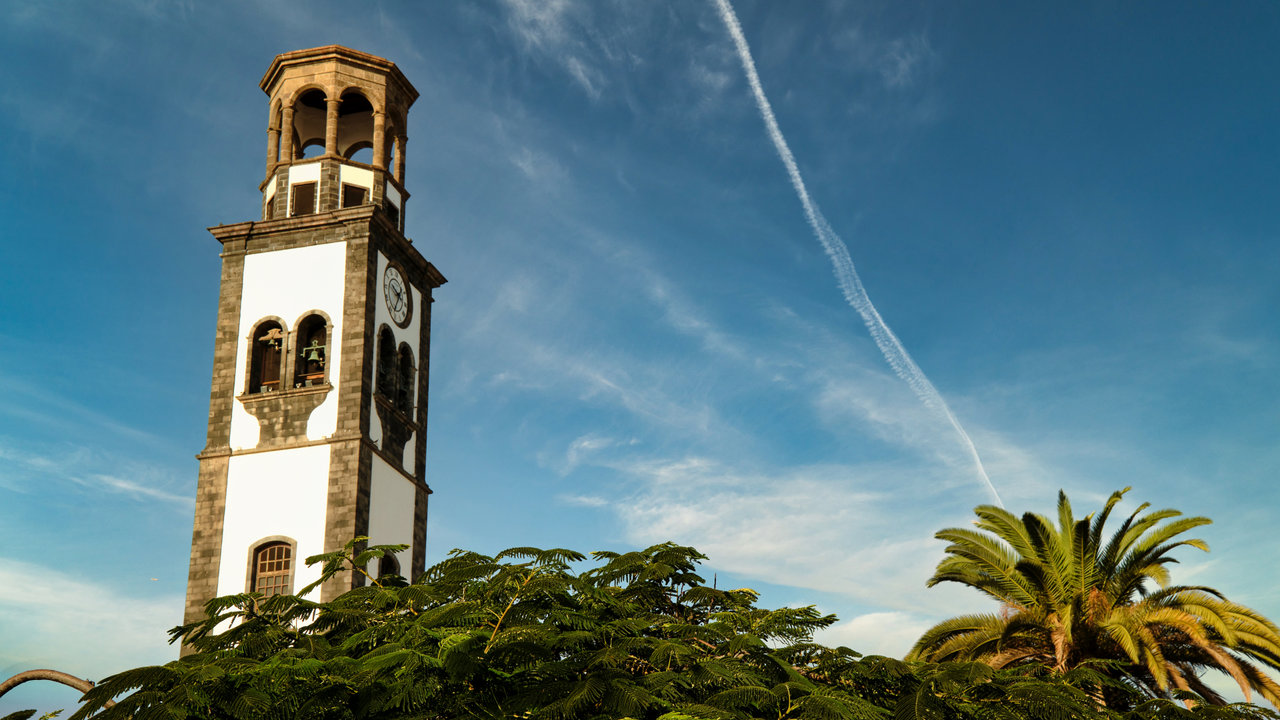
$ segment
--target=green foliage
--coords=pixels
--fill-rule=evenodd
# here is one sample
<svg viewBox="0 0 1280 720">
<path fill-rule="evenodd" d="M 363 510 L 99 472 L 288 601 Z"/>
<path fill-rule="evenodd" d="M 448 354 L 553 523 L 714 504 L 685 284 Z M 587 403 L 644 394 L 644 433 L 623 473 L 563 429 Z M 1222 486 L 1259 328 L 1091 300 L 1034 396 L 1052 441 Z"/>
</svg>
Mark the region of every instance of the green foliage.
<svg viewBox="0 0 1280 720">
<path fill-rule="evenodd" d="M 1135 703 L 1142 717 L 1184 717 L 1169 700 L 1180 699 L 1195 707 L 1186 717 L 1211 717 L 1223 700 L 1200 678 L 1207 669 L 1228 673 L 1248 696 L 1252 690 L 1280 708 L 1280 686 L 1260 669 L 1259 664 L 1280 669 L 1280 627 L 1249 608 L 1231 602 L 1215 589 L 1197 586 L 1170 586 L 1169 564 L 1177 562 L 1171 552 L 1184 547 L 1209 550 L 1203 540 L 1180 536 L 1211 521 L 1204 517 L 1183 517 L 1178 510 L 1166 509 L 1142 514 L 1150 507 L 1144 503 L 1107 537 L 1105 525 L 1126 490 L 1113 493 L 1099 514 L 1076 519 L 1065 493 L 1059 493 L 1057 521 L 1030 512 L 1018 517 L 996 506 L 976 507 L 978 530 L 947 528 L 935 536 L 950 543 L 929 584 L 955 582 L 974 587 L 1000 603 L 999 614 L 962 616 L 944 621 L 924 633 L 909 657 L 927 661 L 981 661 L 998 669 L 1042 665 L 1063 673 L 1103 660 L 1100 671 L 1125 685 L 1099 687 L 1109 707 Z M 1133 702 L 1125 696 L 1140 693 Z"/>
<path fill-rule="evenodd" d="M 30 720 L 38 711 L 34 709 L 22 710 L 5 715 L 1 720 Z M 39 720 L 53 720 L 61 714 L 62 710 L 54 710 L 40 716 Z"/>
<path fill-rule="evenodd" d="M 566 550 L 510 549 L 492 557 L 457 550 L 414 582 L 375 582 L 323 604 L 298 596 L 235 595 L 210 601 L 207 618 L 172 632 L 195 651 L 165 666 L 137 668 L 109 677 L 89 691 L 74 718 L 153 718 L 468 719 L 572 720 L 604 718 L 662 720 L 1044 720 L 1173 718 L 1177 707 L 1139 706 L 1123 717 L 1095 702 L 1108 677 L 1087 667 L 1057 675 L 1035 666 L 998 670 L 981 663 L 909 663 L 812 643 L 812 634 L 836 620 L 811 608 L 758 608 L 754 591 L 708 588 L 695 570 L 703 557 L 694 549 L 668 543 L 631 553 L 593 553 L 590 567 L 586 556 Z M 345 551 L 308 560 L 324 563 L 324 578 L 398 547 L 375 547 L 357 553 L 355 541 Z M 1228 709 L 1240 720 L 1280 717 Z"/>
</svg>

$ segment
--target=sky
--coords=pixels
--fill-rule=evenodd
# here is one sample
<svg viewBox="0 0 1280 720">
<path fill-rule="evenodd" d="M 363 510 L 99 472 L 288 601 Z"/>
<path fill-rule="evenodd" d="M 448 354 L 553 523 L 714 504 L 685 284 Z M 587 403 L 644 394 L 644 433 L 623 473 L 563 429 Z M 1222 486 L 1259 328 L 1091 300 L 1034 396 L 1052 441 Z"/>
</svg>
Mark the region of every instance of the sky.
<svg viewBox="0 0 1280 720">
<path fill-rule="evenodd" d="M 992 609 L 976 591 L 924 585 L 945 547 L 932 533 L 971 522 L 973 507 L 999 497 L 1010 510 L 1050 513 L 1062 488 L 1083 516 L 1117 489 L 1133 486 L 1122 509 L 1146 502 L 1215 519 L 1199 532 L 1213 552 L 1183 551 L 1173 580 L 1217 586 L 1234 600 L 1279 617 L 1280 514 L 1280 246 L 1278 242 L 1280 6 L 1261 2 L 1210 4 L 851 2 L 499 0 L 471 3 L 18 1 L 0 4 L 0 153 L 0 676 L 46 666 L 91 679 L 177 657 L 165 633 L 182 619 L 197 467 L 206 429 L 220 258 L 207 226 L 256 219 L 265 168 L 267 101 L 257 84 L 276 53 L 336 43 L 393 60 L 422 94 L 408 115 L 406 233 L 450 281 L 435 294 L 430 383 L 428 563 L 457 547 L 489 553 L 517 545 L 620 551 L 670 540 L 700 548 L 718 585 L 759 589 L 763 606 L 814 604 L 841 619 L 820 641 L 900 657 L 925 628 L 951 615 Z M 0 700 L 0 709 L 74 707 L 77 692 L 32 682 Z M 738 44 L 723 9 L 741 24 Z"/>
</svg>

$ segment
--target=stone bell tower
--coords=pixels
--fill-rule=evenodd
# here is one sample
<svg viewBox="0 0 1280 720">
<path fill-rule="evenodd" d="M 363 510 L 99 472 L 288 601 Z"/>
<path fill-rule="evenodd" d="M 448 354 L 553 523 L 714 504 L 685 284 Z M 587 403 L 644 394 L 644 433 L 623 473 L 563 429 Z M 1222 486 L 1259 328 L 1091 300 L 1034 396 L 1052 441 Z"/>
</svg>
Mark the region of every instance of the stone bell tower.
<svg viewBox="0 0 1280 720">
<path fill-rule="evenodd" d="M 277 55 L 260 84 L 269 99 L 268 150 L 260 219 L 209 228 L 223 250 L 207 443 L 201 453 L 185 619 L 203 617 L 203 604 L 214 596 L 251 591 L 272 594 L 297 591 L 318 577 L 320 568 L 303 564 L 307 556 L 339 549 L 354 536 L 368 536 L 372 544 L 408 544 L 410 549 L 367 568 L 368 574 L 393 573 L 412 578 L 424 569 L 428 496 L 425 466 L 428 376 L 432 291 L 447 281 L 403 234 L 406 201 L 405 156 L 407 111 L 419 94 L 392 62 L 336 45 Z M 344 573 L 320 589 L 325 601 L 364 582 L 360 573 Z"/>
</svg>

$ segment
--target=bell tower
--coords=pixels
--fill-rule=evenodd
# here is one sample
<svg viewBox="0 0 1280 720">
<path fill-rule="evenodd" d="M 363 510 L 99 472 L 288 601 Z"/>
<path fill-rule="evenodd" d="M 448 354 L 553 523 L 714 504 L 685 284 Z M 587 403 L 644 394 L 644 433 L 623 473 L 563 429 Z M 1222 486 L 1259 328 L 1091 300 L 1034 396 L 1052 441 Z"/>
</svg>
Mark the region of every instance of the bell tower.
<svg viewBox="0 0 1280 720">
<path fill-rule="evenodd" d="M 188 622 L 203 616 L 203 604 L 214 596 L 251 591 L 269 594 L 297 591 L 320 575 L 302 561 L 310 555 L 334 551 L 356 536 L 368 536 L 372 544 L 407 544 L 411 547 L 366 569 L 371 576 L 393 572 L 411 579 L 424 569 L 428 496 L 425 467 L 428 376 L 432 292 L 447 281 L 403 234 L 406 202 L 405 155 L 407 111 L 419 94 L 392 62 L 336 45 L 277 55 L 259 85 L 269 98 L 268 149 L 260 219 L 209 228 L 223 250 L 207 442 L 201 454 L 185 616 Z M 345 573 L 320 588 L 324 601 L 364 582 L 359 573 Z"/>
</svg>

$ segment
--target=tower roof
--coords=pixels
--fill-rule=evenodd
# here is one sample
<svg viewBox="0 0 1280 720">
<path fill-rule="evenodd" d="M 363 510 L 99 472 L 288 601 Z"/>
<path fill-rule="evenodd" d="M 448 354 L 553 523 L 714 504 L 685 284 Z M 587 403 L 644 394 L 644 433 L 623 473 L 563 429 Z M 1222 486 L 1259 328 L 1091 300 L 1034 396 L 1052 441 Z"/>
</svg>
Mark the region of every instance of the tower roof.
<svg viewBox="0 0 1280 720">
<path fill-rule="evenodd" d="M 303 68 L 309 65 L 328 66 L 333 70 L 343 67 L 362 70 L 385 77 L 386 83 L 394 93 L 405 100 L 405 105 L 411 105 L 420 95 L 394 63 L 383 58 L 338 45 L 329 45 L 315 48 L 292 51 L 277 55 L 260 82 L 260 87 L 268 96 L 290 70 Z"/>
</svg>

